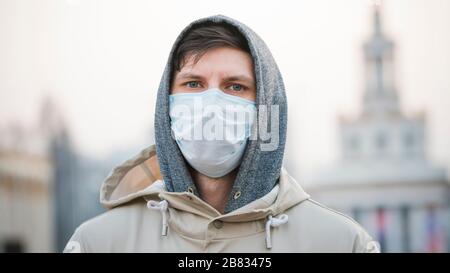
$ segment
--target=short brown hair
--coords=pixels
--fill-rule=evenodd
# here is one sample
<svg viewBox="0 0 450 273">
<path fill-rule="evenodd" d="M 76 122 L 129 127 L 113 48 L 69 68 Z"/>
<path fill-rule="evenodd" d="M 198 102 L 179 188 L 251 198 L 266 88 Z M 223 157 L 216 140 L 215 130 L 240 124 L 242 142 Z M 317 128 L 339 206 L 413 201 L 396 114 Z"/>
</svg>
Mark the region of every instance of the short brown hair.
<svg viewBox="0 0 450 273">
<path fill-rule="evenodd" d="M 194 64 L 210 49 L 221 47 L 233 47 L 244 51 L 250 54 L 250 50 L 246 39 L 236 27 L 223 23 L 206 22 L 208 23 L 202 23 L 191 28 L 182 38 L 179 42 L 176 49 L 175 49 L 172 61 L 172 73 L 181 69 L 185 65 L 187 56 L 191 54 L 195 55 Z"/>
</svg>

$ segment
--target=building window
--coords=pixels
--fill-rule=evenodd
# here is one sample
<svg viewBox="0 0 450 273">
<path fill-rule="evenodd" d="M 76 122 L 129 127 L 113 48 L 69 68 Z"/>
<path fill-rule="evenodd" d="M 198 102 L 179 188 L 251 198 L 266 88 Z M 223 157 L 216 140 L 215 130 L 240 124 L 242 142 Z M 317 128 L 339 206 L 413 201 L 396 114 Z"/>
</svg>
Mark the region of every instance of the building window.
<svg viewBox="0 0 450 273">
<path fill-rule="evenodd" d="M 351 153 L 354 153 L 358 151 L 360 146 L 360 142 L 358 137 L 355 135 L 348 137 L 347 145 L 348 149 Z"/>
<path fill-rule="evenodd" d="M 410 149 L 414 147 L 415 143 L 415 139 L 414 134 L 410 131 L 409 131 L 404 134 L 403 141 L 405 148 Z"/>
<path fill-rule="evenodd" d="M 377 151 L 380 152 L 384 152 L 386 149 L 388 145 L 388 140 L 387 135 L 383 132 L 378 132 L 375 139 L 375 146 Z"/>
</svg>

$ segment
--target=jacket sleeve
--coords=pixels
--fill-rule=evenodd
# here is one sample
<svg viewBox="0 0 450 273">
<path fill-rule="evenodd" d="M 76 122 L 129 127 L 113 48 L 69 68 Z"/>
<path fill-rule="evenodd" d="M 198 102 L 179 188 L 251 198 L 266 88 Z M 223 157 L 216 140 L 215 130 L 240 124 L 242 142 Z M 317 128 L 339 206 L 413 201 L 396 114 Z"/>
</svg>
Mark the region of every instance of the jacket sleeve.
<svg viewBox="0 0 450 273">
<path fill-rule="evenodd" d="M 83 253 L 87 252 L 86 241 L 84 238 L 82 230 L 79 226 L 75 231 L 74 233 L 67 243 L 63 251 L 63 253 Z"/>
<path fill-rule="evenodd" d="M 374 240 L 373 239 L 363 228 L 360 228 L 359 232 L 357 234 L 354 245 L 353 252 L 358 253 L 380 253 L 380 246 L 378 242 Z"/>
</svg>

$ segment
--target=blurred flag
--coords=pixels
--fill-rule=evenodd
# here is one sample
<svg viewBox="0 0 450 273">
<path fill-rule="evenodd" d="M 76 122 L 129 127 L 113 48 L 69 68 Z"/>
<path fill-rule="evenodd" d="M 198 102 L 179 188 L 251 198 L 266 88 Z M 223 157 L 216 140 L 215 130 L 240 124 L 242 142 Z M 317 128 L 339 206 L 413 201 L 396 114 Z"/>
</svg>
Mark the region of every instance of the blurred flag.
<svg viewBox="0 0 450 273">
<path fill-rule="evenodd" d="M 438 219 L 437 214 L 437 210 L 435 205 L 430 205 L 427 209 L 426 225 L 427 229 L 426 228 L 427 236 L 427 243 L 426 247 L 427 247 L 426 251 L 434 253 L 435 252 L 442 252 L 443 250 L 443 237 L 441 232 L 440 231 Z"/>
</svg>

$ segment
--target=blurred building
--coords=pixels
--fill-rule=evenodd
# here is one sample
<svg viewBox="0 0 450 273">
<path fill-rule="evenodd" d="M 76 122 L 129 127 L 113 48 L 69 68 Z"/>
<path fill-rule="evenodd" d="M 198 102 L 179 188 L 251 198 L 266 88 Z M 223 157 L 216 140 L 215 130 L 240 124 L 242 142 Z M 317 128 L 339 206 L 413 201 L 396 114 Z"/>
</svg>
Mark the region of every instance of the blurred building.
<svg viewBox="0 0 450 273">
<path fill-rule="evenodd" d="M 54 208 L 53 199 L 53 164 L 46 150 L 46 142 L 42 135 L 34 130 L 25 130 L 16 125 L 1 130 L 0 137 L 0 252 L 50 252 L 54 250 L 54 221 L 53 212 Z"/>
<path fill-rule="evenodd" d="M 42 104 L 39 123 L 31 128 L 25 128 L 19 124 L 15 123 L 8 127 L 0 129 L 0 252 L 46 252 L 61 251 L 78 225 L 103 211 L 98 201 L 100 184 L 111 168 L 112 162 L 95 160 L 79 155 L 74 146 L 61 112 L 51 99 L 46 99 Z"/>
<path fill-rule="evenodd" d="M 52 198 L 54 203 L 54 231 L 55 251 L 61 252 L 75 230 L 82 222 L 98 214 L 103 211 L 98 201 L 100 184 L 107 173 L 108 164 L 103 162 L 89 159 L 79 154 L 74 144 L 66 124 L 62 117 L 60 109 L 54 104 L 52 100 L 48 99 L 43 102 L 40 126 L 46 136 L 48 143 L 48 153 L 52 160 L 53 170 L 53 190 L 54 194 Z"/>
<path fill-rule="evenodd" d="M 426 153 L 425 114 L 408 117 L 402 113 L 394 79 L 394 43 L 383 34 L 379 6 L 374 6 L 373 32 L 370 38 L 364 45 L 364 51 L 366 74 L 366 84 L 363 96 L 363 109 L 359 116 L 352 118 L 343 118 L 339 119 L 341 156 L 335 166 L 321 170 L 308 190 L 316 200 L 351 215 L 369 231 L 380 243 L 383 251 L 392 252 L 443 252 L 449 250 L 449 220 L 450 216 L 449 201 L 449 184 L 444 169 L 435 167 L 427 159 Z"/>
</svg>

